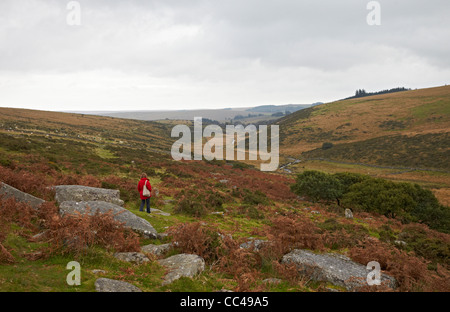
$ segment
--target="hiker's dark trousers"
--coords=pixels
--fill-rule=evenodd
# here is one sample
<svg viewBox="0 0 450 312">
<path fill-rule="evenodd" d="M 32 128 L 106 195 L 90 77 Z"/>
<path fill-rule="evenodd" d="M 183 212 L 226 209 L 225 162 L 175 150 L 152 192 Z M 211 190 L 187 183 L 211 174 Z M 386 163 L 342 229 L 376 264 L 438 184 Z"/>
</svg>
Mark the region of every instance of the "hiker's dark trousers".
<svg viewBox="0 0 450 312">
<path fill-rule="evenodd" d="M 146 209 L 147 213 L 150 213 L 150 198 L 145 199 L 141 200 L 141 203 L 139 211 L 143 211 L 144 205 L 146 205 Z"/>
</svg>

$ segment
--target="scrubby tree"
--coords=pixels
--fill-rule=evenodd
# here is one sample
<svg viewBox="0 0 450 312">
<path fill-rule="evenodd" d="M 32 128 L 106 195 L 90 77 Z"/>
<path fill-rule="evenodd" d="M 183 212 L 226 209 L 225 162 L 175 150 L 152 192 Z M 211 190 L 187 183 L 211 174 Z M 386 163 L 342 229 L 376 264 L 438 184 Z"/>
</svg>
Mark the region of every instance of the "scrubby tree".
<svg viewBox="0 0 450 312">
<path fill-rule="evenodd" d="M 354 184 L 359 183 L 365 180 L 370 179 L 370 177 L 366 175 L 356 173 L 344 172 L 339 172 L 332 175 L 336 178 L 337 178 L 342 185 L 343 189 L 343 193 L 345 193 L 348 191 L 349 187 L 353 185 Z"/>
<path fill-rule="evenodd" d="M 366 91 L 363 89 L 358 89 L 360 90 L 356 90 L 355 95 L 355 97 L 361 97 L 366 96 Z"/>
<path fill-rule="evenodd" d="M 291 190 L 298 195 L 307 197 L 314 201 L 324 200 L 329 201 L 337 200 L 339 205 L 339 199 L 342 195 L 342 186 L 338 179 L 329 174 L 323 172 L 311 170 L 307 170 L 302 173 L 297 175 L 295 184 L 291 186 Z"/>
<path fill-rule="evenodd" d="M 296 183 L 291 185 L 291 189 L 296 195 L 305 196 L 314 201 L 323 200 L 327 201 L 336 200 L 338 204 L 344 208 L 351 208 L 355 210 L 381 214 L 391 218 L 397 218 L 404 223 L 415 222 L 423 223 L 436 230 L 450 234 L 450 208 L 445 206 L 441 205 L 433 193 L 417 184 L 392 182 L 387 180 L 354 173 L 343 173 L 329 174 L 318 171 L 309 170 L 297 175 Z"/>
<path fill-rule="evenodd" d="M 399 187 L 401 187 L 401 191 L 409 196 L 414 200 L 415 204 L 413 208 L 410 212 L 412 219 L 412 221 L 424 223 L 437 230 L 448 233 L 450 232 L 450 208 L 445 206 L 441 205 L 433 193 L 427 189 L 423 189 L 419 184 L 403 183 L 399 183 Z"/>
<path fill-rule="evenodd" d="M 399 218 L 403 223 L 418 222 L 426 224 L 433 229 L 448 233 L 450 232 L 450 208 L 439 204 L 438 200 L 430 190 L 424 189 L 419 184 L 403 183 L 398 183 L 382 179 L 368 178 L 361 182 L 351 185 L 342 197 L 342 205 L 369 212 L 376 212 L 391 218 Z"/>
<path fill-rule="evenodd" d="M 394 182 L 381 179 L 368 179 L 359 183 L 353 184 L 343 196 L 342 201 L 343 206 L 347 206 L 361 211 L 374 212 L 393 218 L 400 216 L 408 220 L 409 213 L 412 209 L 414 205 L 414 200 L 407 194 L 400 191 L 400 188 L 396 187 Z"/>
</svg>

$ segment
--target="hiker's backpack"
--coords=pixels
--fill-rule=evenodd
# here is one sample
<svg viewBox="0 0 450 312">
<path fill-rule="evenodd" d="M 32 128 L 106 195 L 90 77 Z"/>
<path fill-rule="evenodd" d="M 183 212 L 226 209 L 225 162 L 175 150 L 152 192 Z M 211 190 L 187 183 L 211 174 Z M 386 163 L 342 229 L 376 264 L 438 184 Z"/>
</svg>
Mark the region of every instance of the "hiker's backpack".
<svg viewBox="0 0 450 312">
<path fill-rule="evenodd" d="M 142 193 L 144 197 L 150 197 L 150 192 L 146 186 L 147 180 L 144 182 L 143 191 L 143 193 Z"/>
</svg>

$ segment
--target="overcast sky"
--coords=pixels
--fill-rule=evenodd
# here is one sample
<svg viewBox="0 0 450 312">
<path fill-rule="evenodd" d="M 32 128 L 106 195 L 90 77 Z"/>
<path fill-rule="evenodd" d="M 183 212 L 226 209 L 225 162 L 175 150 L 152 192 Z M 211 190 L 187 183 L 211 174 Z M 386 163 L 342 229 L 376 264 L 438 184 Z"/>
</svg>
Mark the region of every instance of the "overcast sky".
<svg viewBox="0 0 450 312">
<path fill-rule="evenodd" d="M 81 25 L 72 25 L 77 8 L 67 6 L 70 0 L 0 0 L 0 106 L 52 110 L 147 110 L 239 107 L 273 104 L 308 104 L 319 101 L 328 102 L 353 95 L 356 89 L 375 91 L 397 87 L 426 88 L 450 83 L 450 0 L 381 0 L 381 25 L 369 25 L 366 17 L 374 11 L 367 9 L 367 0 L 160 0 L 79 0 Z"/>
</svg>

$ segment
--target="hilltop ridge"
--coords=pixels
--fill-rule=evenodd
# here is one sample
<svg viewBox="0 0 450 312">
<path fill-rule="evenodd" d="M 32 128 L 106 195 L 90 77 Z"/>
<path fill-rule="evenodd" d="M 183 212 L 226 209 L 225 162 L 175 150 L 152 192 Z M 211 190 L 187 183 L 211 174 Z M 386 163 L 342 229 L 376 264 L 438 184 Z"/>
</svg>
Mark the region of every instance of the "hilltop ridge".
<svg viewBox="0 0 450 312">
<path fill-rule="evenodd" d="M 336 146 L 343 144 L 366 142 L 378 138 L 378 144 L 399 135 L 411 138 L 417 135 L 426 135 L 435 137 L 437 141 L 447 142 L 450 129 L 450 86 L 439 87 L 376 95 L 367 97 L 332 102 L 308 108 L 294 113 L 281 119 L 277 123 L 280 127 L 280 150 L 282 154 L 297 157 L 302 153 L 322 147 L 323 143 L 328 142 Z M 372 161 L 369 156 L 366 161 Z M 430 147 L 424 146 L 424 150 Z M 397 145 L 392 145 L 393 149 Z"/>
</svg>

